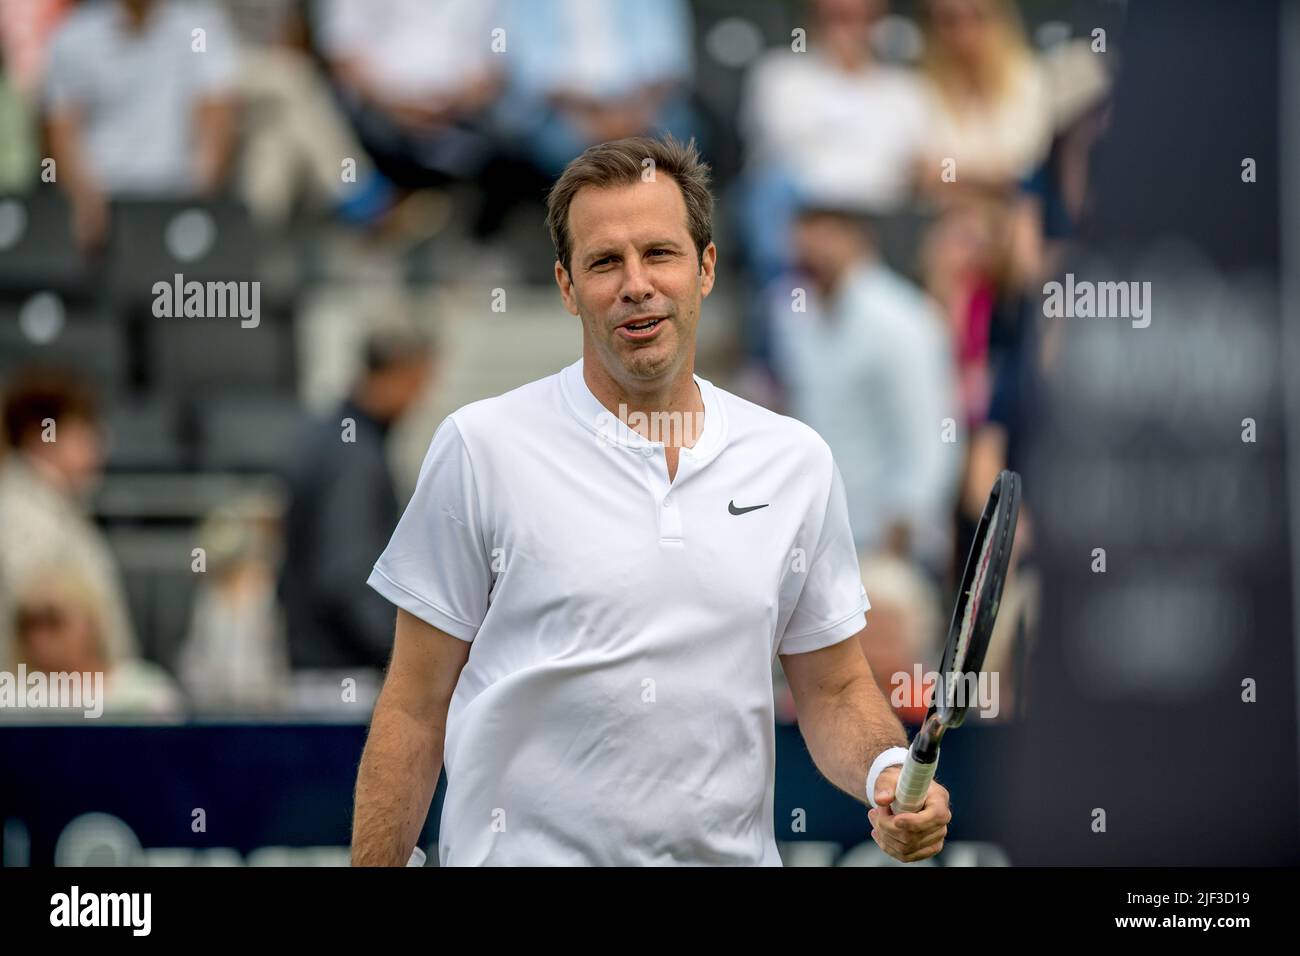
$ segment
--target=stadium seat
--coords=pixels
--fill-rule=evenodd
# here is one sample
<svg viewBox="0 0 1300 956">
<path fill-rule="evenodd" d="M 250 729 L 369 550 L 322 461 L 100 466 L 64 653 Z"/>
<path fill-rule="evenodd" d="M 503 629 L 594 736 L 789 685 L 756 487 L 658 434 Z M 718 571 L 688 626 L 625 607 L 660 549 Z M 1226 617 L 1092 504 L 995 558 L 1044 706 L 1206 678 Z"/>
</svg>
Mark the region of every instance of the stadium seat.
<svg viewBox="0 0 1300 956">
<path fill-rule="evenodd" d="M 198 462 L 201 469 L 207 471 L 277 471 L 285 465 L 300 425 L 302 412 L 292 396 L 219 393 L 194 400 L 194 410 L 198 424 L 199 443 Z"/>
<path fill-rule="evenodd" d="M 258 241 L 248 213 L 237 203 L 222 201 L 208 203 L 182 200 L 125 200 L 113 202 L 110 247 L 110 287 L 118 299 L 130 307 L 154 299 L 154 283 L 171 280 L 180 272 L 187 281 L 254 281 L 259 278 Z"/>
<path fill-rule="evenodd" d="M 152 395 L 145 397 L 123 398 L 113 402 L 108 411 L 109 438 L 107 467 L 114 471 L 160 471 L 179 470 L 185 467 L 180 428 L 181 422 L 180 410 L 175 400 L 168 395 Z"/>
<path fill-rule="evenodd" d="M 77 369 L 91 378 L 97 386 L 110 393 L 119 391 L 127 385 L 129 357 L 121 326 L 101 310 L 70 305 L 59 295 L 46 290 L 24 298 L 0 300 L 0 377 L 28 364 L 50 364 Z"/>
<path fill-rule="evenodd" d="M 291 393 L 295 388 L 291 331 L 285 317 L 263 315 L 257 327 L 244 328 L 237 318 L 158 317 L 146 313 L 136 313 L 131 317 L 144 325 L 144 337 L 147 342 L 147 379 L 158 389 L 169 392 L 248 389 L 264 392 Z"/>
<path fill-rule="evenodd" d="M 25 294 L 47 288 L 67 295 L 78 294 L 85 295 L 94 283 L 96 271 L 83 257 L 73 242 L 68 205 L 53 185 L 42 185 L 26 195 L 0 197 L 0 294 Z"/>
</svg>

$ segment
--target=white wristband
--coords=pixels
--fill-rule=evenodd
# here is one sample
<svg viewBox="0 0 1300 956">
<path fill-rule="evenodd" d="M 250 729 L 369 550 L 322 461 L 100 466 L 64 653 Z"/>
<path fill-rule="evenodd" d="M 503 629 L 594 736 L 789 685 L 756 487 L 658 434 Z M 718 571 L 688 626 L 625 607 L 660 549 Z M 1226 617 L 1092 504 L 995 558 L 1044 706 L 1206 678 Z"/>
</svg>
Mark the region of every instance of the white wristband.
<svg viewBox="0 0 1300 956">
<path fill-rule="evenodd" d="M 868 801 L 873 808 L 878 808 L 874 800 L 875 785 L 878 777 L 887 767 L 902 765 L 909 754 L 909 748 L 896 746 L 881 752 L 874 760 L 866 779 L 866 793 Z"/>
</svg>

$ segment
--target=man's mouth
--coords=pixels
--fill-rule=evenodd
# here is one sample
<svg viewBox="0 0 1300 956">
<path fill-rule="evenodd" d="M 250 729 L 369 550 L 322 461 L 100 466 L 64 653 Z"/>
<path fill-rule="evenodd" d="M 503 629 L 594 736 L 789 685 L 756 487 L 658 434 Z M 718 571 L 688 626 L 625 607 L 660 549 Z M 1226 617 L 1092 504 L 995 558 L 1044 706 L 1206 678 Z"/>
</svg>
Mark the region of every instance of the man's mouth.
<svg viewBox="0 0 1300 956">
<path fill-rule="evenodd" d="M 650 337 L 656 333 L 658 328 L 666 321 L 666 317 L 657 316 L 631 320 L 619 326 L 617 332 L 623 337 L 629 339 L 640 339 Z"/>
</svg>

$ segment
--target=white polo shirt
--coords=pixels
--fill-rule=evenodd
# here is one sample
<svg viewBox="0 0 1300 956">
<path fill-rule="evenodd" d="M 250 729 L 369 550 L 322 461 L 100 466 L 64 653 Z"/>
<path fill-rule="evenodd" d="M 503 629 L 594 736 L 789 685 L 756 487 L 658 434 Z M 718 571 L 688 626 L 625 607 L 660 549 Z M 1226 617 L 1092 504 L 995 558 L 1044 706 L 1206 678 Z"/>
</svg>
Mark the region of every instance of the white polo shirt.
<svg viewBox="0 0 1300 956">
<path fill-rule="evenodd" d="M 780 864 L 773 831 L 775 744 L 772 668 L 776 654 L 813 652 L 861 631 L 867 609 L 841 481 L 828 447 L 811 428 L 732 395 L 695 376 L 705 408 L 704 431 L 694 447 L 682 450 L 670 485 L 663 444 L 647 442 L 602 406 L 585 384 L 581 359 L 560 373 L 455 411 L 436 431 L 410 502 L 368 583 L 396 605 L 473 646 L 450 703 L 444 753 L 448 784 L 440 826 L 441 865 Z"/>
</svg>

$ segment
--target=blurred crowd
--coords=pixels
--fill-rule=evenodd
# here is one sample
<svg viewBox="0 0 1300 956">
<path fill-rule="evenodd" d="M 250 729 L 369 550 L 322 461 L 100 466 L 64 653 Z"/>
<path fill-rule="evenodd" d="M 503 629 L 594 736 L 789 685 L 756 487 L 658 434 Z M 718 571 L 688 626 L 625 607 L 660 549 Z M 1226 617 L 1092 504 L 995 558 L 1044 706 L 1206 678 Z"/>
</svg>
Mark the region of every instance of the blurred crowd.
<svg viewBox="0 0 1300 956">
<path fill-rule="evenodd" d="M 71 254 L 92 271 L 112 259 L 116 220 L 140 203 L 227 204 L 244 212 L 261 240 L 308 260 L 320 251 L 300 237 L 339 233 L 395 260 L 435 240 L 456 271 L 501 285 L 536 283 L 552 266 L 515 224 L 542 236 L 542 199 L 549 181 L 588 144 L 646 132 L 695 139 L 715 167 L 723 293 L 716 308 L 731 347 L 700 374 L 811 425 L 829 442 L 842 472 L 871 608 L 863 647 L 887 695 L 892 675 L 937 665 L 955 581 L 983 502 L 999 469 L 1016 466 L 1034 377 L 1050 366 L 1052 341 L 1031 302 L 1087 212 L 1089 151 L 1104 129 L 1112 54 L 1086 26 L 1038 14 L 1034 30 L 1010 0 L 819 0 L 751 5 L 655 0 L 0 0 L 0 265 L 25 224 L 13 201 L 56 190 Z M 269 713 L 323 707 L 383 668 L 392 639 L 393 610 L 363 583 L 399 516 L 405 487 L 387 447 L 391 428 L 441 382 L 438 338 L 409 314 L 358 317 L 346 386 L 320 409 L 300 402 L 304 370 L 288 388 L 299 413 L 274 469 L 274 492 L 256 484 L 193 517 L 185 634 L 145 638 L 95 501 L 119 470 L 106 443 L 114 403 L 156 387 L 152 371 L 127 361 L 127 383 L 104 382 L 69 360 L 58 337 L 15 306 L 23 347 L 0 365 L 5 447 L 0 463 L 0 669 L 106 672 L 109 713 Z M 1032 515 L 1026 513 L 993 659 L 1009 667 L 1017 632 L 1032 614 Z M 32 286 L 0 277 L 0 300 L 30 303 Z M 125 350 L 139 346 L 141 322 L 125 323 Z M 898 703 L 906 719 L 923 714 L 919 699 Z"/>
</svg>

